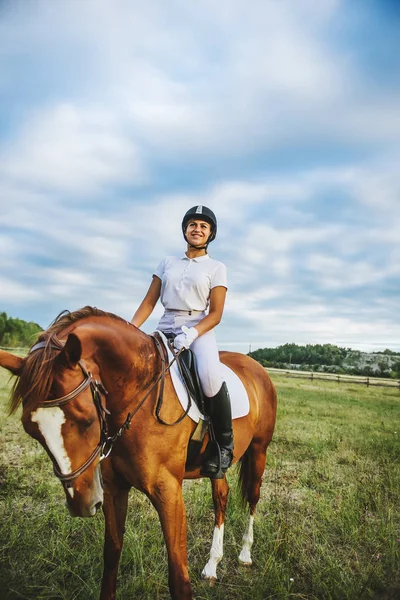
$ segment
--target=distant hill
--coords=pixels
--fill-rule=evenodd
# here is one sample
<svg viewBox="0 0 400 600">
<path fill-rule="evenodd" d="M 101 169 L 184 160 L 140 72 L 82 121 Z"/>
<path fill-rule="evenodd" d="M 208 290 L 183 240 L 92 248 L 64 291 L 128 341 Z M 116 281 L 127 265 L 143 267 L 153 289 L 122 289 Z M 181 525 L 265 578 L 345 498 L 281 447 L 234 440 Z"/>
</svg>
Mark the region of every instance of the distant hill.
<svg viewBox="0 0 400 600">
<path fill-rule="evenodd" d="M 330 344 L 320 344 L 301 346 L 294 344 L 287 344 L 274 348 L 264 348 L 249 353 L 249 355 L 266 367 L 297 369 L 359 375 L 400 378 L 400 352 L 395 352 L 388 349 L 382 352 L 368 353 L 340 347 Z"/>
<path fill-rule="evenodd" d="M 4 312 L 0 312 L 0 346 L 7 347 L 27 347 L 32 345 L 36 339 L 38 335 L 43 329 L 37 324 L 33 322 L 27 322 L 21 319 L 10 317 Z"/>
</svg>

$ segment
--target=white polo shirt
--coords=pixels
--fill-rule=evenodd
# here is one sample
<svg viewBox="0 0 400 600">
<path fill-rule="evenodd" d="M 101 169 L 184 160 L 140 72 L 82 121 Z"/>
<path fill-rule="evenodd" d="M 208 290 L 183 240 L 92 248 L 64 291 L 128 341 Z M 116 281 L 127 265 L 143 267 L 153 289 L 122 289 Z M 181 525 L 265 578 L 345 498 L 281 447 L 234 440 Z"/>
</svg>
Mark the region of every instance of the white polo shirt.
<svg viewBox="0 0 400 600">
<path fill-rule="evenodd" d="M 213 259 L 207 254 L 191 259 L 184 255 L 180 257 L 168 257 L 161 261 L 153 275 L 158 277 L 162 283 L 160 300 L 165 309 L 190 310 L 204 311 L 208 307 L 211 288 L 219 286 L 227 287 L 227 277 L 226 268 L 223 263 Z"/>
</svg>

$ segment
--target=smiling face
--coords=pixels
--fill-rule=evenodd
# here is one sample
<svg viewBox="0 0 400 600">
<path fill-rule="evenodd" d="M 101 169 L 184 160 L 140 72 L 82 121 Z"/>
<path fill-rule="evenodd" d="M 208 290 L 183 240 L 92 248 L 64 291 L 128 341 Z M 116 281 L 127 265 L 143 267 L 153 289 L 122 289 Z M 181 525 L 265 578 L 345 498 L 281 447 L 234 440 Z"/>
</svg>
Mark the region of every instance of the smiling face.
<svg viewBox="0 0 400 600">
<path fill-rule="evenodd" d="M 185 232 L 187 240 L 189 244 L 195 247 L 199 246 L 200 247 L 205 246 L 208 240 L 211 233 L 211 227 L 209 223 L 205 221 L 201 220 L 193 219 L 188 222 Z"/>
</svg>

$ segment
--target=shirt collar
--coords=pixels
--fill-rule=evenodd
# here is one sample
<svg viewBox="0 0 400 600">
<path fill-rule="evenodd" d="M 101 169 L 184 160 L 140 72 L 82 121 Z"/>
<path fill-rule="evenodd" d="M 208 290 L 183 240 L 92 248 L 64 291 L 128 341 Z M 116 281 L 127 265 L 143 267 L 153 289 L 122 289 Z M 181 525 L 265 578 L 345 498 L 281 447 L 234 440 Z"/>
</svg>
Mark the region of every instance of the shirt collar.
<svg viewBox="0 0 400 600">
<path fill-rule="evenodd" d="M 189 259 L 185 254 L 180 258 L 183 260 L 193 260 L 197 262 L 202 262 L 200 261 L 206 260 L 210 258 L 208 254 L 202 255 L 198 257 L 191 259 Z"/>
</svg>

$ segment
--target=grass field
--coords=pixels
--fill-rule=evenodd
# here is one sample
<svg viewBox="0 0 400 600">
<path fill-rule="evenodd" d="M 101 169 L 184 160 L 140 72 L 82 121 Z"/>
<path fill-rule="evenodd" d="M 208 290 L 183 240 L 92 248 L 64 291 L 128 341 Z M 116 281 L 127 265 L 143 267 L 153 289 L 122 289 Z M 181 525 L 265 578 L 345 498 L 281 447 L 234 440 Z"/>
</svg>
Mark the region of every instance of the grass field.
<svg viewBox="0 0 400 600">
<path fill-rule="evenodd" d="M 270 451 L 255 526 L 252 568 L 239 567 L 237 559 L 247 514 L 241 509 L 234 468 L 228 474 L 231 490 L 225 533 L 225 556 L 219 568 L 219 579 L 212 589 L 202 581 L 199 575 L 208 558 L 213 528 L 213 515 L 209 481 L 185 482 L 184 492 L 188 516 L 188 548 L 190 573 L 197 600 L 333 599 L 400 598 L 400 393 L 397 389 L 369 388 L 353 385 L 295 380 L 274 374 L 273 379 L 277 387 L 279 406 L 276 432 Z M 0 374 L 0 485 L 0 598 L 7 600 L 25 599 L 56 600 L 90 600 L 98 598 L 102 567 L 103 516 L 88 520 L 71 519 L 65 509 L 61 485 L 53 475 L 50 463 L 39 446 L 24 433 L 17 417 L 6 418 L 6 406 L 10 387 L 8 375 L 2 370 Z M 118 599 L 168 599 L 166 554 L 157 515 L 145 497 L 132 489 L 119 580 Z"/>
</svg>

